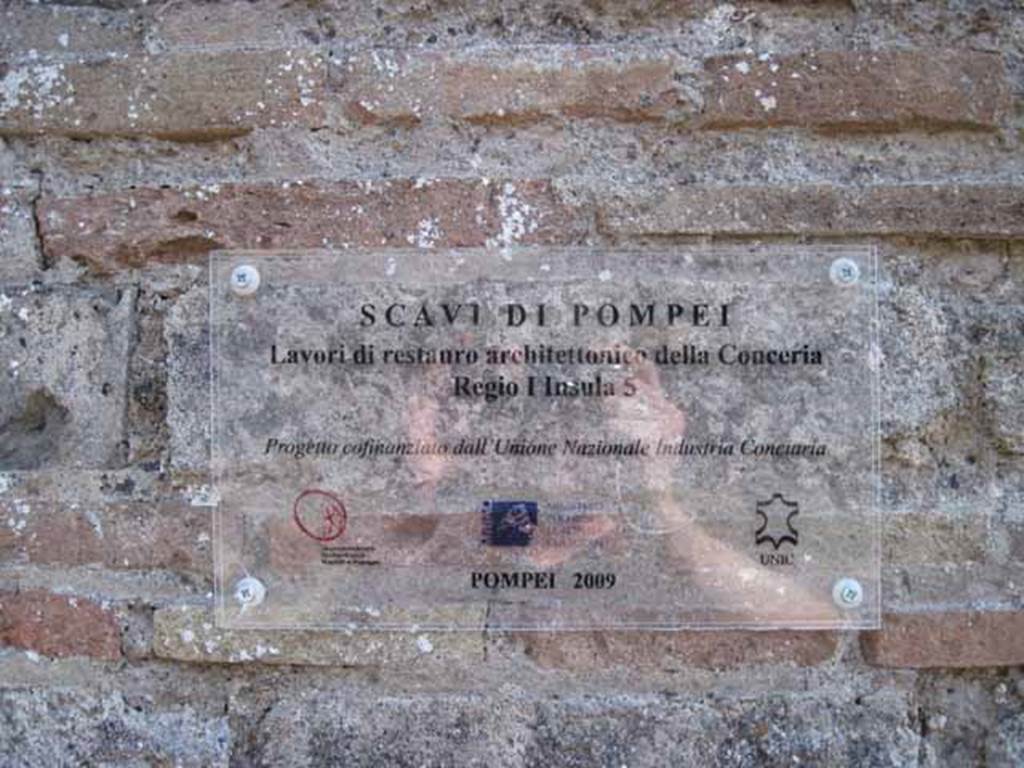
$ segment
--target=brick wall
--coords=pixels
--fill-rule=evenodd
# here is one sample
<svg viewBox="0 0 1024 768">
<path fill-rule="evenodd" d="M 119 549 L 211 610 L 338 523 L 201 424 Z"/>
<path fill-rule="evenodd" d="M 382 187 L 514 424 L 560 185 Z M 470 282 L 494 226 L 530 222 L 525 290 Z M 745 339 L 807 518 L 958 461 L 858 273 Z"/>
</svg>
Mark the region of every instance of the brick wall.
<svg viewBox="0 0 1024 768">
<path fill-rule="evenodd" d="M 1017 2 L 549 2 L 146 2 L 5 3 L 0 6 L 0 487 L 0 765 L 793 765 L 1021 765 L 1024 757 L 1024 413 L 1021 384 L 1024 323 L 1024 11 Z M 878 632 L 734 632 L 535 634 L 230 633 L 213 627 L 206 433 L 206 257 L 215 248 L 498 247 L 520 244 L 665 245 L 711 242 L 875 243 L 882 258 L 884 627 Z M 427 240 L 416 236 L 424 218 L 436 222 Z"/>
</svg>

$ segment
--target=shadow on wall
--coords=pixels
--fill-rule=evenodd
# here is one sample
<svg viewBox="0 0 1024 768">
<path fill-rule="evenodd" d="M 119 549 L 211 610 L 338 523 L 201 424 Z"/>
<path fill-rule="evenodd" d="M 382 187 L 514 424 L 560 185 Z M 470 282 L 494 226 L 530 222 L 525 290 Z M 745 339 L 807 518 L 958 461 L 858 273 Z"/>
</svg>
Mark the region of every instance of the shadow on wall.
<svg viewBox="0 0 1024 768">
<path fill-rule="evenodd" d="M 56 458 L 69 421 L 69 411 L 46 388 L 31 391 L 18 410 L 0 425 L 0 471 L 37 469 L 46 466 Z"/>
</svg>

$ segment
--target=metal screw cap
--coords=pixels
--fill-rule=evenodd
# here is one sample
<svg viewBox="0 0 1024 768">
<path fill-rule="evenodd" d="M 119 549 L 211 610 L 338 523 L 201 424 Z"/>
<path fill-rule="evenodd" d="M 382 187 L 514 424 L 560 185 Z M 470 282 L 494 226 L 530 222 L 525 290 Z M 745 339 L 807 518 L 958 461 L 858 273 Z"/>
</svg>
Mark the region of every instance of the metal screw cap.
<svg viewBox="0 0 1024 768">
<path fill-rule="evenodd" d="M 238 265 L 232 272 L 230 278 L 230 283 L 232 291 L 237 295 L 242 296 L 248 296 L 253 294 L 258 290 L 260 283 L 260 275 L 258 270 L 254 267 L 250 265 Z"/>
<path fill-rule="evenodd" d="M 855 608 L 862 604 L 864 597 L 863 587 L 857 579 L 849 578 L 842 578 L 835 583 L 832 592 L 834 602 L 839 606 L 846 609 Z"/>
<path fill-rule="evenodd" d="M 241 605 L 243 609 L 257 606 L 264 601 L 266 594 L 266 589 L 262 582 L 253 577 L 246 577 L 236 582 L 234 593 L 235 600 Z"/>
<path fill-rule="evenodd" d="M 835 260 L 830 266 L 829 275 L 832 282 L 838 285 L 848 286 L 856 284 L 859 280 L 860 274 L 860 268 L 856 262 L 848 258 L 843 257 Z"/>
</svg>

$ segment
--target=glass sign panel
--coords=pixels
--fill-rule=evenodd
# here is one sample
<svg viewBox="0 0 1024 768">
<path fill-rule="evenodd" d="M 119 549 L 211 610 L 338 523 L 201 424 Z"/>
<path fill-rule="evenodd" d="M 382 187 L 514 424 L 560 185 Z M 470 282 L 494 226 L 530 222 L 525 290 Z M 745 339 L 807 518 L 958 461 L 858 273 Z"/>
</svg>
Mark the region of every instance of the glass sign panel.
<svg viewBox="0 0 1024 768">
<path fill-rule="evenodd" d="M 548 249 L 344 252 L 220 252 L 210 259 L 217 614 L 222 626 L 269 628 L 541 629 L 746 627 L 863 628 L 879 623 L 877 306 L 875 257 L 871 248 L 801 247 L 776 248 Z"/>
</svg>

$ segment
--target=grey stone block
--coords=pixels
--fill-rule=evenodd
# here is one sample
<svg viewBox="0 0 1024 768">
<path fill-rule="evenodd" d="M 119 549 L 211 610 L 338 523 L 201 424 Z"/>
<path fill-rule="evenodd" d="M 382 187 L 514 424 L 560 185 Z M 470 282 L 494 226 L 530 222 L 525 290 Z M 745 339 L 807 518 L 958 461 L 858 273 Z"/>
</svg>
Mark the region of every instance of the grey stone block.
<svg viewBox="0 0 1024 768">
<path fill-rule="evenodd" d="M 119 693 L 89 693 L 79 689 L 13 689 L 0 691 L 0 763 L 8 768 L 81 765 L 134 767 L 163 765 L 184 768 L 227 768 L 231 742 L 227 717 L 204 717 L 186 706 L 161 711 L 132 705 Z"/>
<path fill-rule="evenodd" d="M 665 765 L 752 766 L 808 765 L 825 766 L 903 766 L 915 763 L 920 736 L 904 724 L 906 702 L 899 693 L 880 693 L 861 705 L 832 691 L 830 695 L 805 697 L 771 696 L 748 701 L 716 702 L 646 701 L 612 697 L 545 703 L 538 708 L 534 736 L 526 753 L 525 765 L 599 766 L 661 766 Z"/>
<path fill-rule="evenodd" d="M 170 432 L 170 462 L 173 470 L 204 471 L 209 468 L 210 450 L 210 402 L 209 311 L 208 289 L 204 284 L 192 288 L 181 296 L 167 314 L 164 327 L 164 334 L 168 352 L 167 371 L 168 404 L 167 421 Z"/>
<path fill-rule="evenodd" d="M 435 675 L 452 665 L 467 665 L 483 659 L 484 643 L 481 633 L 461 632 L 389 631 L 369 632 L 273 631 L 232 630 L 216 627 L 213 612 L 198 606 L 181 605 L 158 609 L 154 618 L 155 631 L 154 650 L 158 657 L 183 661 L 206 663 L 234 663 L 257 662 L 268 664 L 327 666 L 410 668 L 434 671 Z M 482 608 L 477 616 L 443 616 L 452 623 L 477 621 L 483 623 Z"/>
<path fill-rule="evenodd" d="M 525 701 L 515 697 L 441 696 L 332 697 L 321 693 L 298 702 L 278 702 L 270 711 L 246 751 L 247 764 L 287 766 L 372 765 L 433 766 L 654 766 L 677 765 L 728 766 L 852 765 L 901 766 L 916 764 L 921 735 L 907 725 L 908 702 L 902 692 L 880 692 L 860 701 L 832 689 L 816 696 L 772 695 L 745 700 L 682 700 L 672 696 L 611 694 Z"/>
<path fill-rule="evenodd" d="M 0 470 L 29 470 L 51 468 L 113 468 L 124 464 L 125 408 L 127 384 L 127 361 L 133 337 L 134 289 L 55 288 L 0 290 L 0 359 L 5 361 L 0 383 Z"/>
</svg>

